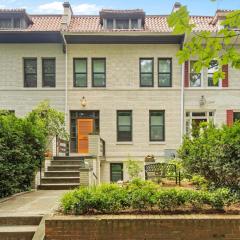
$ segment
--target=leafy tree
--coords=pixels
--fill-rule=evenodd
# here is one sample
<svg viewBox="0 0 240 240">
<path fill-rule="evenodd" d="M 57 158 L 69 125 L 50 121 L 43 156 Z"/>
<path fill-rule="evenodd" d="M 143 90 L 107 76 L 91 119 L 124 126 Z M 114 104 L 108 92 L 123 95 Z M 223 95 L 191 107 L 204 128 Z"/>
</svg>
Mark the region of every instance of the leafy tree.
<svg viewBox="0 0 240 240">
<path fill-rule="evenodd" d="M 182 145 L 179 150 L 179 156 L 183 161 L 183 166 L 192 174 L 197 174 L 203 176 L 211 184 L 217 187 L 228 187 L 234 189 L 240 189 L 240 122 L 236 122 L 231 128 L 224 126 L 221 128 L 216 128 L 213 124 L 209 124 L 209 126 L 202 129 L 197 137 L 185 137 Z"/>
<path fill-rule="evenodd" d="M 138 161 L 133 161 L 135 160 L 128 159 L 128 161 L 126 163 L 128 173 L 130 177 L 130 179 L 137 178 L 138 178 L 142 170 L 142 167 Z"/>
<path fill-rule="evenodd" d="M 192 57 L 196 58 L 197 60 L 194 66 L 196 72 L 200 72 L 203 67 L 209 67 L 212 60 L 216 60 L 218 62 L 219 70 L 214 73 L 213 77 L 215 84 L 220 78 L 224 79 L 224 73 L 222 70 L 222 65 L 228 64 L 232 67 L 236 69 L 240 69 L 240 51 L 237 45 L 239 39 L 240 31 L 239 33 L 240 25 L 240 10 L 233 11 L 227 14 L 225 20 L 221 22 L 221 29 L 216 32 L 205 31 L 199 32 L 194 31 L 195 24 L 191 23 L 189 13 L 186 6 L 182 6 L 178 11 L 172 13 L 168 18 L 168 25 L 173 28 L 173 32 L 176 34 L 185 34 L 185 38 L 188 40 L 184 44 L 182 49 L 178 52 L 177 56 L 180 64 L 188 60 Z"/>
<path fill-rule="evenodd" d="M 52 109 L 48 100 L 46 100 L 42 102 L 34 109 L 28 114 L 27 119 L 33 123 L 39 126 L 39 128 L 43 131 L 46 136 L 48 136 L 48 144 L 46 145 L 49 145 L 54 137 L 57 136 L 63 139 L 68 139 L 68 135 L 65 129 L 64 114 L 65 113 L 60 112 L 53 108 Z"/>
</svg>

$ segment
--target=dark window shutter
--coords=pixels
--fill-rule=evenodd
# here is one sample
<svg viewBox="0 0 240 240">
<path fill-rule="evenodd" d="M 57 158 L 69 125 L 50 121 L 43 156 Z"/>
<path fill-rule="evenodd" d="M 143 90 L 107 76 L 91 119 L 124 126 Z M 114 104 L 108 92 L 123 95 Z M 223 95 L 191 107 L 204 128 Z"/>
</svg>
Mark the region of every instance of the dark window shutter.
<svg viewBox="0 0 240 240">
<path fill-rule="evenodd" d="M 227 126 L 232 126 L 233 124 L 233 110 L 227 110 L 227 114 L 226 112 L 227 116 Z"/>
<path fill-rule="evenodd" d="M 184 87 L 189 87 L 189 61 L 185 61 L 184 68 Z"/>
<path fill-rule="evenodd" d="M 225 76 L 223 80 L 222 81 L 222 87 L 228 87 L 228 65 L 227 64 L 222 66 L 222 70 L 225 74 Z"/>
</svg>

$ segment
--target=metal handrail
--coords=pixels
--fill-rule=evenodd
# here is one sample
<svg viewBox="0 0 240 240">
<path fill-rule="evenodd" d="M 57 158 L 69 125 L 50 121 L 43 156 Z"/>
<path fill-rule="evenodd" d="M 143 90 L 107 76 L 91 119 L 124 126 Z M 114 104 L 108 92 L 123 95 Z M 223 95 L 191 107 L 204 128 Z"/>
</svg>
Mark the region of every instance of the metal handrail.
<svg viewBox="0 0 240 240">
<path fill-rule="evenodd" d="M 56 137 L 56 156 L 59 156 L 59 153 L 62 153 L 66 155 L 64 156 L 68 156 L 69 154 L 69 141 L 62 139 L 57 136 Z"/>
</svg>

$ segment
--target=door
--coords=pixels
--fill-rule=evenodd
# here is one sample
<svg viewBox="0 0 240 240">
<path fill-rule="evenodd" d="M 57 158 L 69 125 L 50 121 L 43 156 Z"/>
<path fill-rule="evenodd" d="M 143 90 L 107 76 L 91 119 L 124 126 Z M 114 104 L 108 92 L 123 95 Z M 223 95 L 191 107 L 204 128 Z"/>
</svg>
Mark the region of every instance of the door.
<svg viewBox="0 0 240 240">
<path fill-rule="evenodd" d="M 77 120 L 78 138 L 78 153 L 88 153 L 88 135 L 93 132 L 93 119 L 79 119 Z"/>
</svg>

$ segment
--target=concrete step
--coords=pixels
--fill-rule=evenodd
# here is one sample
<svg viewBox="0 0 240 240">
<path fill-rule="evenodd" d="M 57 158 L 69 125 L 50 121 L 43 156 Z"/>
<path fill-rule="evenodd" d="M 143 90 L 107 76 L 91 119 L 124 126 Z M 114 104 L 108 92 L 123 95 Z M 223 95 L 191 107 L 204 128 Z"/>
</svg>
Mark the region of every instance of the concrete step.
<svg viewBox="0 0 240 240">
<path fill-rule="evenodd" d="M 38 227 L 38 226 L 33 225 L 21 226 L 16 226 L 12 225 L 14 226 L 0 226 L 0 239 L 3 240 L 32 240 L 34 234 Z"/>
<path fill-rule="evenodd" d="M 52 160 L 51 162 L 51 166 L 60 165 L 69 165 L 80 166 L 84 166 L 84 161 L 82 160 Z"/>
<path fill-rule="evenodd" d="M 67 172 L 70 171 L 79 171 L 80 167 L 81 166 L 73 165 L 56 165 L 52 166 L 48 166 L 48 171 L 64 171 L 62 172 L 67 171 Z"/>
<path fill-rule="evenodd" d="M 78 183 L 79 185 L 80 181 L 80 177 L 44 177 L 41 179 L 41 183 L 44 184 L 57 184 L 72 183 Z"/>
<path fill-rule="evenodd" d="M 66 184 L 42 184 L 38 186 L 38 189 L 41 190 L 66 190 L 71 189 L 78 188 L 80 185 L 76 183 L 68 184 L 64 183 Z"/>
<path fill-rule="evenodd" d="M 42 218 L 42 216 L 0 216 L 0 226 L 3 227 L 1 226 L 22 225 L 39 225 L 40 222 Z"/>
<path fill-rule="evenodd" d="M 47 177 L 79 177 L 80 175 L 79 171 L 48 171 L 44 173 L 44 176 Z"/>
</svg>

